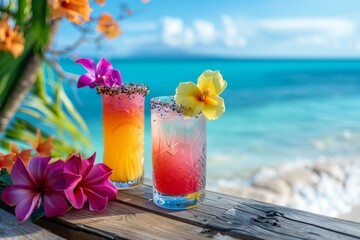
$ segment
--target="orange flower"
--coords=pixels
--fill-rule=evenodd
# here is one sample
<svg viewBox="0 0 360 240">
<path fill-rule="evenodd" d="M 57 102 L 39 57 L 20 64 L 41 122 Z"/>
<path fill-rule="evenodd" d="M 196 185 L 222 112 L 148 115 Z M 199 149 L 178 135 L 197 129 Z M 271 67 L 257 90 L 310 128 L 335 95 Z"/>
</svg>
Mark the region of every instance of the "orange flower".
<svg viewBox="0 0 360 240">
<path fill-rule="evenodd" d="M 54 147 L 52 144 L 52 142 L 54 138 L 52 137 L 50 137 L 44 141 L 42 141 L 42 137 L 41 133 L 39 129 L 37 129 L 37 141 L 29 140 L 28 141 L 33 147 L 39 156 L 51 156 L 51 151 Z"/>
<path fill-rule="evenodd" d="M 103 6 L 104 5 L 105 5 L 106 0 L 95 0 L 95 2 Z"/>
<path fill-rule="evenodd" d="M 122 34 L 122 32 L 119 28 L 119 26 L 117 22 L 113 20 L 112 16 L 110 14 L 106 13 L 105 13 L 100 16 L 99 21 L 97 26 L 97 30 L 103 34 L 109 39 L 114 38 L 121 34 Z"/>
<path fill-rule="evenodd" d="M 0 169 L 4 169 L 3 168 L 7 169 L 7 170 L 9 174 L 16 158 L 16 154 L 12 153 L 6 154 L 0 153 Z"/>
<path fill-rule="evenodd" d="M 89 21 L 90 19 L 90 14 L 92 11 L 88 0 L 49 0 L 49 5 L 51 6 L 52 10 L 52 19 L 56 19 L 60 18 L 64 16 L 70 21 L 77 24 L 80 24 L 84 21 Z"/>
<path fill-rule="evenodd" d="M 147 3 L 151 1 L 149 0 L 141 0 L 145 5 Z"/>
<path fill-rule="evenodd" d="M 20 151 L 18 146 L 14 143 L 11 142 L 10 145 L 10 152 L 16 154 L 16 157 L 20 157 L 24 162 L 26 165 L 28 161 L 29 161 L 31 157 L 31 153 L 32 149 L 27 149 Z"/>
<path fill-rule="evenodd" d="M 11 27 L 8 23 L 7 19 L 5 19 L 0 21 L 0 51 L 7 51 L 11 52 L 14 57 L 17 57 L 23 52 L 24 48 L 24 39 L 23 34 L 17 31 L 17 27 L 11 28 Z"/>
<path fill-rule="evenodd" d="M 20 151 L 17 145 L 16 144 L 11 142 L 10 145 L 10 153 L 5 155 L 6 154 L 0 153 L 0 169 L 5 168 L 7 169 L 8 173 L 10 173 L 13 165 L 14 164 L 17 157 L 19 157 L 23 160 L 25 164 L 27 164 L 31 156 L 31 153 L 32 149 L 27 149 Z"/>
</svg>

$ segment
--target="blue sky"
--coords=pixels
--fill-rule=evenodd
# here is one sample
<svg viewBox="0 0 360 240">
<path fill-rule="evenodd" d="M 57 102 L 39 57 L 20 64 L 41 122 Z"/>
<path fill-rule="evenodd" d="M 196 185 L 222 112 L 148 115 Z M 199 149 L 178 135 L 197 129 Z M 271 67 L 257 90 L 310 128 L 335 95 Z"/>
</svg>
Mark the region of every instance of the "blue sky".
<svg viewBox="0 0 360 240">
<path fill-rule="evenodd" d="M 124 34 L 114 40 L 104 40 L 102 51 L 98 51 L 92 44 L 85 44 L 76 51 L 80 55 L 115 57 L 160 56 L 182 56 L 190 55 L 201 56 L 247 58 L 267 57 L 306 58 L 357 58 L 360 54 L 360 1 L 356 0 L 225 0 L 200 0 L 196 1 L 152 0 L 145 5 L 139 0 L 126 1 L 112 0 L 107 0 L 106 6 L 102 7 L 92 3 L 95 17 L 104 12 L 116 14 L 121 3 L 126 3 L 134 12 L 133 16 L 120 22 L 120 26 Z M 56 46 L 61 47 L 66 46 L 76 40 L 77 32 L 67 21 L 63 21 L 60 31 L 61 38 L 56 38 Z"/>
</svg>

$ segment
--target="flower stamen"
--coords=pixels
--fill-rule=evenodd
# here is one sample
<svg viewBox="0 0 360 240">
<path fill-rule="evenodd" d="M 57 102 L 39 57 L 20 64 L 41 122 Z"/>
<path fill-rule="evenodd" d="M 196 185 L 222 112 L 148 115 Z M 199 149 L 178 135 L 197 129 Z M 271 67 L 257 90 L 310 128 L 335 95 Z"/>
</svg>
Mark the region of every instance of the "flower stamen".
<svg viewBox="0 0 360 240">
<path fill-rule="evenodd" d="M 208 96 L 211 95 L 211 89 L 207 88 L 202 94 L 200 99 L 202 100 L 200 101 L 205 101 Z"/>
</svg>

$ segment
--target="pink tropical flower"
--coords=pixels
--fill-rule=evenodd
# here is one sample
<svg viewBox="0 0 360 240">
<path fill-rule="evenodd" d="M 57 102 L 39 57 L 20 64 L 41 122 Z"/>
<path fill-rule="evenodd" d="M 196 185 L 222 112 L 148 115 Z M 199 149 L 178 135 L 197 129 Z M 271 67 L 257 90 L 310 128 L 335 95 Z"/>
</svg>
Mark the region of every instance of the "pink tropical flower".
<svg viewBox="0 0 360 240">
<path fill-rule="evenodd" d="M 89 72 L 82 75 L 79 79 L 77 86 L 79 88 L 86 86 L 93 88 L 97 86 L 105 86 L 112 87 L 115 85 L 120 86 L 122 82 L 121 75 L 119 71 L 113 68 L 113 67 L 106 59 L 102 58 L 96 66 L 95 62 L 91 59 L 81 58 L 75 61 L 75 62 L 80 64 Z"/>
<path fill-rule="evenodd" d="M 19 221 L 24 221 L 29 217 L 33 211 L 43 205 L 45 213 L 45 216 L 50 217 L 55 216 L 64 215 L 69 208 L 64 195 L 64 190 L 74 186 L 79 182 L 80 178 L 78 175 L 63 172 L 64 163 L 63 161 L 59 161 L 49 164 L 51 157 L 42 157 L 39 156 L 31 158 L 27 168 L 22 159 L 18 157 L 12 169 L 11 176 L 13 185 L 7 186 L 1 196 L 2 200 L 7 204 L 11 206 L 15 206 L 15 213 Z"/>
<path fill-rule="evenodd" d="M 76 174 L 81 176 L 81 180 L 77 184 L 75 187 L 65 190 L 65 194 L 67 198 L 75 209 L 82 209 L 86 201 L 89 201 L 90 210 L 95 211 L 102 211 L 107 205 L 108 201 L 116 199 L 117 189 L 113 186 L 109 180 L 109 176 L 111 175 L 112 171 L 109 167 L 102 163 L 94 165 L 94 163 L 96 156 L 96 152 L 89 158 L 83 160 L 81 155 L 77 154 L 71 157 L 65 164 L 64 168 L 64 172 L 71 174 Z"/>
</svg>

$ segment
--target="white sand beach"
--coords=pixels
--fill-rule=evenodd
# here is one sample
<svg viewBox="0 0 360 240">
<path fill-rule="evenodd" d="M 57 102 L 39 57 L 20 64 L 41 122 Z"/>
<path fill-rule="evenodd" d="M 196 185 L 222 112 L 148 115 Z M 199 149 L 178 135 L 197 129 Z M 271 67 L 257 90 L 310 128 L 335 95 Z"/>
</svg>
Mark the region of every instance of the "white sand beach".
<svg viewBox="0 0 360 240">
<path fill-rule="evenodd" d="M 320 159 L 316 161 L 303 160 L 279 166 L 268 167 L 264 167 L 256 171 L 250 179 L 222 179 L 215 185 L 209 187 L 210 189 L 229 194 L 271 203 L 277 204 L 328 216 L 342 218 L 348 220 L 360 222 L 360 157 L 357 156 L 350 159 L 344 160 L 335 158 L 331 159 Z"/>
</svg>

